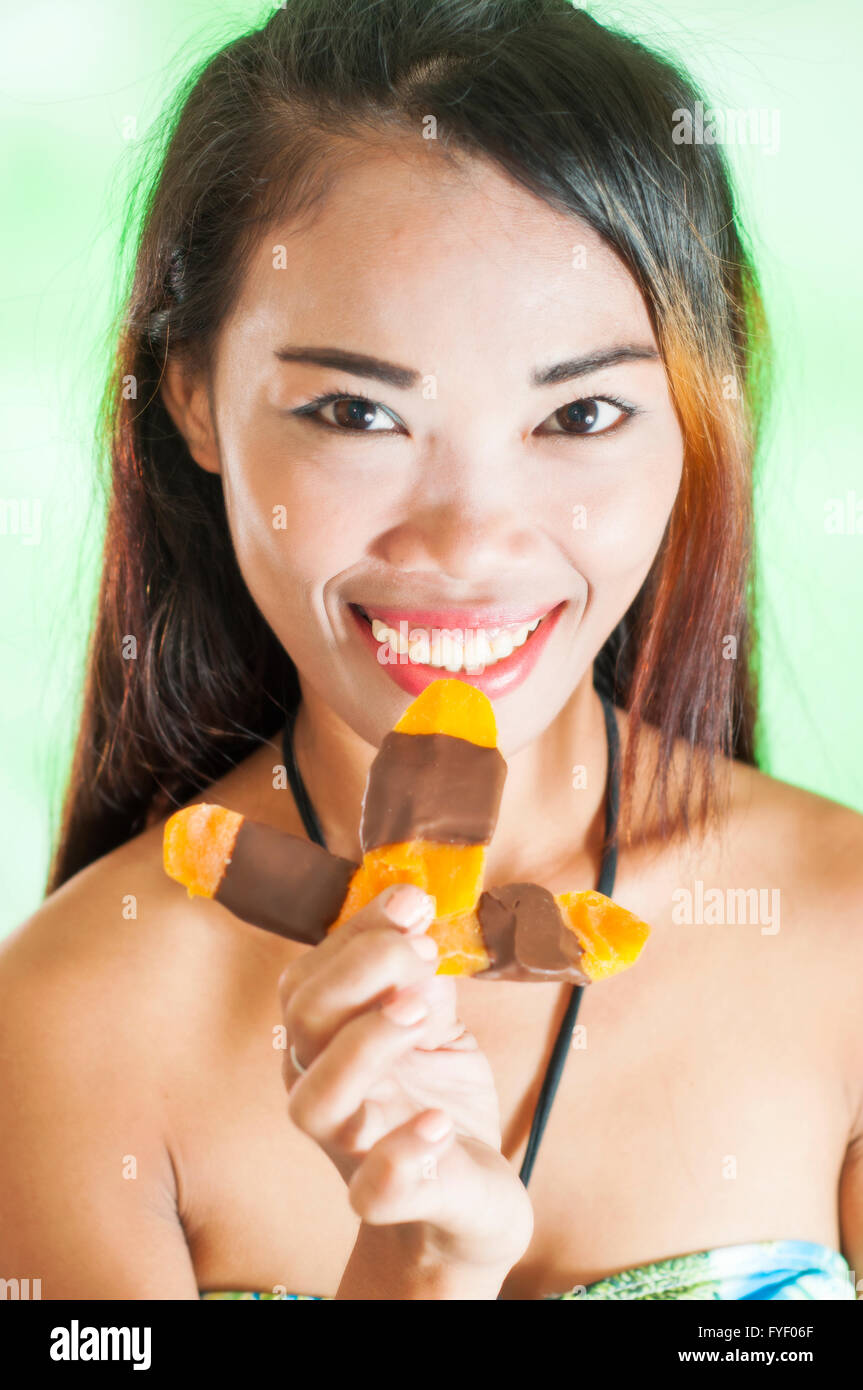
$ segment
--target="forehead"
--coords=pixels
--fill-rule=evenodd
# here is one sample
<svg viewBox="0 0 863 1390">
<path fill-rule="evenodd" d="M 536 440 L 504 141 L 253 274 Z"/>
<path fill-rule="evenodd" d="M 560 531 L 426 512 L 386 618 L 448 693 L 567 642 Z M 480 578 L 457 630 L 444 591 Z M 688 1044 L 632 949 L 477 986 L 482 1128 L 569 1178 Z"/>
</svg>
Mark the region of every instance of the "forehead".
<svg viewBox="0 0 863 1390">
<path fill-rule="evenodd" d="M 456 166 L 419 140 L 391 148 L 375 148 L 343 161 L 324 200 L 306 217 L 271 227 L 255 248 L 227 329 L 236 347 L 253 354 L 265 347 L 269 353 L 285 338 L 378 353 L 421 367 L 447 354 L 477 363 L 477 353 L 500 368 L 509 360 L 523 380 L 526 363 L 633 338 L 655 342 L 646 305 L 629 271 L 594 231 L 578 217 L 550 207 L 489 160 L 460 156 Z"/>
</svg>

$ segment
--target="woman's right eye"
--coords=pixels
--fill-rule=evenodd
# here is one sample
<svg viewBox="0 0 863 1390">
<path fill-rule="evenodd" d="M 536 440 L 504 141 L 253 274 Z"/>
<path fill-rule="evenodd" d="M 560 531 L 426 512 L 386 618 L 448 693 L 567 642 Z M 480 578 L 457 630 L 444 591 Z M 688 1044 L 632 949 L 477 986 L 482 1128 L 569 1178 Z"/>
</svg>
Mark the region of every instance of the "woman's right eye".
<svg viewBox="0 0 863 1390">
<path fill-rule="evenodd" d="M 327 428 L 356 433 L 402 433 L 402 429 L 369 428 L 378 414 L 386 416 L 390 421 L 395 423 L 395 417 L 383 406 L 365 397 L 334 393 L 329 393 L 315 398 L 292 413 L 299 416 L 304 416 Z M 321 414 L 323 410 L 333 406 L 333 416 L 328 419 Z"/>
</svg>

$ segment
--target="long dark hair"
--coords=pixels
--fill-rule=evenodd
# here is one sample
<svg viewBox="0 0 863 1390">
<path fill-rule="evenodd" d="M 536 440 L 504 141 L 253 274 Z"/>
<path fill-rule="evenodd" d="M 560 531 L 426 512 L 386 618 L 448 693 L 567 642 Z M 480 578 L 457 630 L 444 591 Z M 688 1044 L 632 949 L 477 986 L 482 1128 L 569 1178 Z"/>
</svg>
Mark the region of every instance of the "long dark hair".
<svg viewBox="0 0 863 1390">
<path fill-rule="evenodd" d="M 631 733 L 622 786 L 622 808 L 631 803 L 640 726 L 650 722 L 658 731 L 654 792 L 661 833 L 691 823 L 686 806 L 695 780 L 702 782 L 697 824 L 717 811 L 716 755 L 753 762 L 757 675 L 754 667 L 752 473 L 766 396 L 767 338 L 756 274 L 737 216 L 734 192 L 720 145 L 674 143 L 673 122 L 703 96 L 676 65 L 561 0 L 285 0 L 262 27 L 234 39 L 190 75 L 166 109 L 128 202 L 123 240 L 127 266 L 98 435 L 112 474 L 102 576 L 90 646 L 79 733 L 46 893 L 206 787 L 279 729 L 300 696 L 295 667 L 256 607 L 237 568 L 219 478 L 194 464 L 160 397 L 160 377 L 170 351 L 206 367 L 254 246 L 266 227 L 311 211 L 338 175 L 340 155 L 436 120 L 436 152 L 485 156 L 555 208 L 582 217 L 624 261 L 644 296 L 664 359 L 685 443 L 682 484 L 654 563 L 640 592 L 597 658 L 594 678 L 630 716 Z M 674 805 L 667 786 L 671 750 L 680 735 L 690 744 L 687 781 Z"/>
</svg>

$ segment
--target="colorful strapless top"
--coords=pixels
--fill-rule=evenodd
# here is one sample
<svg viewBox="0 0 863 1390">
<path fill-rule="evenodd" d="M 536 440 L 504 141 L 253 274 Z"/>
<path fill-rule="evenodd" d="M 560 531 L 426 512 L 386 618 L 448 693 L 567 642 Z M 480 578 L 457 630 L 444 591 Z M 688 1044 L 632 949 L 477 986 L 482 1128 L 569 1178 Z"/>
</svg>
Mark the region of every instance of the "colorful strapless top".
<svg viewBox="0 0 863 1390">
<path fill-rule="evenodd" d="M 837 1251 L 818 1243 L 796 1240 L 777 1240 L 725 1246 L 650 1263 L 610 1275 L 587 1286 L 580 1286 L 559 1294 L 544 1295 L 545 1299 L 610 1300 L 614 1299 L 743 1300 L 855 1300 L 854 1276 L 844 1257 Z M 245 1300 L 267 1299 L 325 1301 L 332 1297 L 306 1294 L 247 1291 L 202 1291 L 200 1299 Z"/>
</svg>

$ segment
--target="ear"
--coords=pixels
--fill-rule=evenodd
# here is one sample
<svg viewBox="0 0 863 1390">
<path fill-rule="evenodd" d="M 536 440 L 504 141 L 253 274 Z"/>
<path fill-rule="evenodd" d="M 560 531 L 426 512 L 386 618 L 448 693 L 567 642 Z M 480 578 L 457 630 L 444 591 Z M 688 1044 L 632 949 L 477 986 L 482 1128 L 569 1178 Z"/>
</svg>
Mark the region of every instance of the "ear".
<svg viewBox="0 0 863 1390">
<path fill-rule="evenodd" d="M 169 356 L 162 375 L 160 387 L 163 402 L 177 429 L 184 438 L 192 458 L 205 470 L 217 474 L 221 472 L 221 466 L 217 436 L 206 379 L 203 371 L 193 371 L 179 356 Z"/>
</svg>

